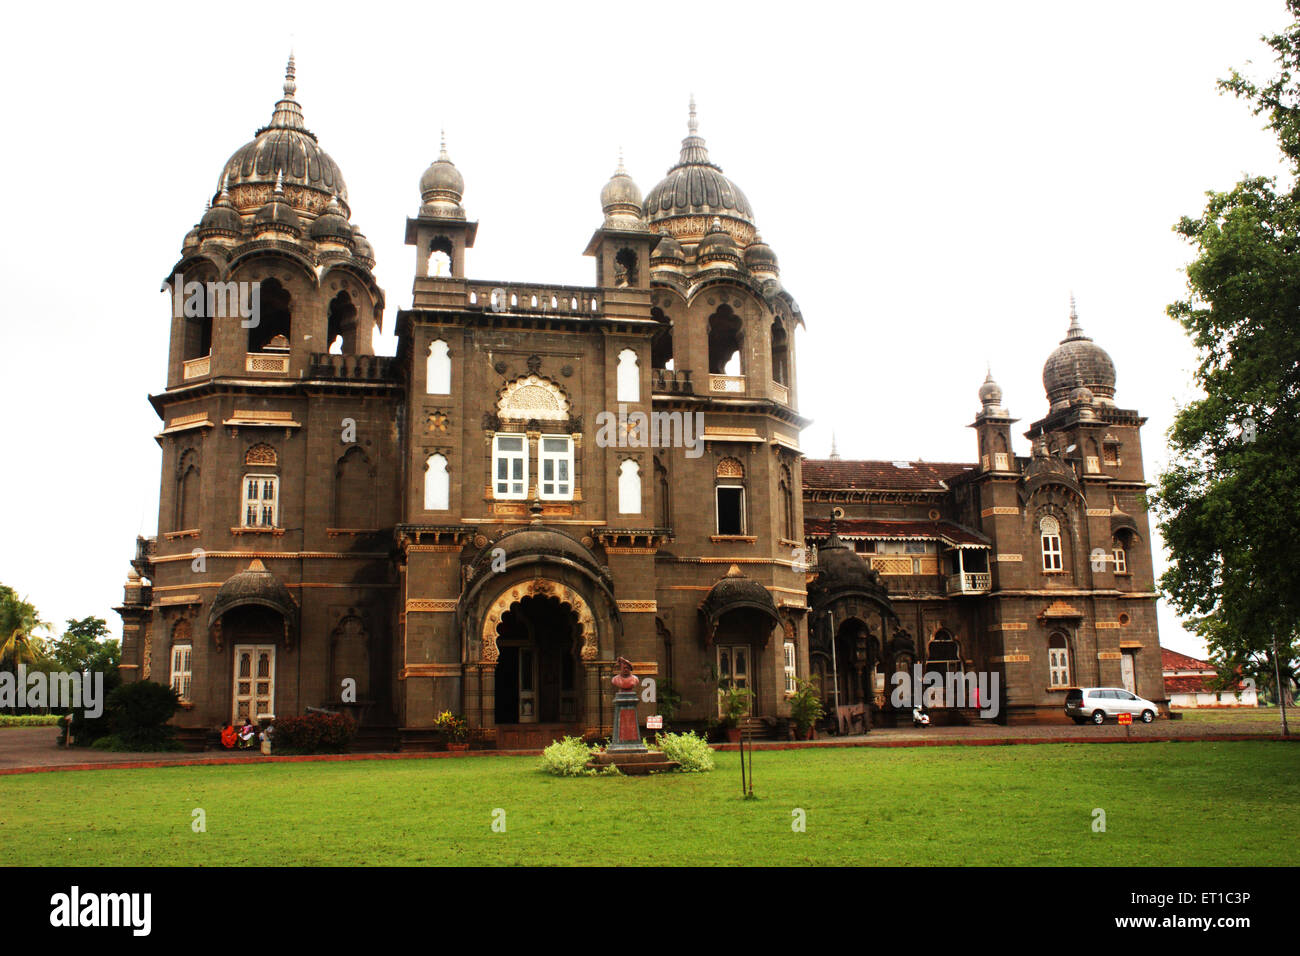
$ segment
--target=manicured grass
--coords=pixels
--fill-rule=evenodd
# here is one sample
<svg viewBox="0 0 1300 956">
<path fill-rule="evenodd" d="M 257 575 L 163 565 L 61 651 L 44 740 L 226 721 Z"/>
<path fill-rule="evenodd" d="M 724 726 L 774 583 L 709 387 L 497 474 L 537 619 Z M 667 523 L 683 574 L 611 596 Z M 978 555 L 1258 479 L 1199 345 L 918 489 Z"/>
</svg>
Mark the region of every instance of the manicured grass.
<svg viewBox="0 0 1300 956">
<path fill-rule="evenodd" d="M 1279 836 L 1300 829 L 1300 745 L 1238 742 L 760 751 L 754 755 L 757 800 L 741 800 L 738 756 L 720 752 L 715 773 L 630 777 L 553 778 L 538 772 L 535 756 L 58 772 L 0 777 L 0 863 L 47 865 L 520 865 L 575 864 L 817 865 L 840 864 L 1291 865 L 1294 847 Z M 191 831 L 194 808 L 206 810 L 206 833 Z M 1105 810 L 1106 832 L 1092 832 L 1094 807 Z M 806 833 L 792 832 L 794 809 L 806 811 Z M 492 832 L 493 810 L 505 810 L 506 833 Z"/>
<path fill-rule="evenodd" d="M 1279 708 L 1275 706 L 1266 707 L 1216 708 L 1175 708 L 1176 712 L 1182 715 L 1181 720 L 1190 725 L 1228 725 L 1233 724 L 1250 725 L 1251 729 L 1266 727 L 1281 733 L 1282 724 Z M 1287 714 L 1292 733 L 1296 733 L 1300 728 L 1300 711 L 1288 705 Z"/>
<path fill-rule="evenodd" d="M 14 727 L 53 726 L 58 724 L 63 716 L 56 714 L 46 715 L 0 715 L 0 729 Z"/>
</svg>

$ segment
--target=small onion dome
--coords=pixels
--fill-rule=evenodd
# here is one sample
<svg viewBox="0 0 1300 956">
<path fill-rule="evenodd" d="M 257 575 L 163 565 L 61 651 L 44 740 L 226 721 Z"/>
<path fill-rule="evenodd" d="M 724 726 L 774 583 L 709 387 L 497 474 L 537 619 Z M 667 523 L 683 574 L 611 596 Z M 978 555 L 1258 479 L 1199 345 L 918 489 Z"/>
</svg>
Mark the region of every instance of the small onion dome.
<svg viewBox="0 0 1300 956">
<path fill-rule="evenodd" d="M 744 250 L 744 263 L 751 272 L 775 275 L 779 273 L 779 269 L 777 257 L 771 247 L 762 241 L 761 235 L 756 234 L 753 242 Z"/>
<path fill-rule="evenodd" d="M 981 386 L 978 393 L 981 403 L 985 409 L 991 411 L 1000 408 L 1003 396 L 1002 390 L 993 378 L 990 369 L 984 382 Z"/>
<path fill-rule="evenodd" d="M 670 235 L 665 232 L 660 232 L 661 238 L 651 253 L 650 260 L 652 267 L 659 266 L 681 266 L 685 264 L 686 256 L 681 244 Z"/>
<path fill-rule="evenodd" d="M 420 178 L 420 191 L 423 203 L 421 215 L 465 219 L 465 213 L 461 205 L 464 189 L 464 179 L 450 159 L 443 136 L 439 157 L 429 166 Z"/>
<path fill-rule="evenodd" d="M 373 247 L 359 229 L 353 229 L 353 256 L 368 268 L 372 268 L 376 262 Z"/>
<path fill-rule="evenodd" d="M 1042 380 L 1052 410 L 1060 410 L 1068 406 L 1071 392 L 1077 385 L 1086 386 L 1091 392 L 1095 401 L 1101 404 L 1113 405 L 1116 377 L 1115 365 L 1109 355 L 1083 332 L 1077 314 L 1072 302 L 1069 328 L 1066 336 L 1048 358 L 1043 369 Z"/>
<path fill-rule="evenodd" d="M 707 265 L 722 266 L 739 264 L 741 259 L 739 247 L 730 234 L 724 228 L 720 218 L 715 217 L 709 231 L 699 243 L 696 251 L 697 261 L 701 266 Z"/>
<path fill-rule="evenodd" d="M 344 216 L 341 206 L 336 199 L 331 199 L 325 210 L 312 224 L 309 231 L 310 238 L 319 242 L 334 243 L 352 248 L 354 244 L 352 227 Z"/>
<path fill-rule="evenodd" d="M 1070 392 L 1069 403 L 1072 408 L 1077 409 L 1081 418 L 1090 419 L 1096 417 L 1093 408 L 1094 396 L 1091 390 L 1084 385 L 1080 384 Z"/>
<path fill-rule="evenodd" d="M 638 230 L 643 232 L 647 229 L 642 216 L 642 197 L 639 189 L 625 168 L 620 154 L 618 167 L 601 191 L 601 206 L 606 218 L 605 223 L 607 227 Z"/>
<path fill-rule="evenodd" d="M 282 181 L 277 180 L 275 189 L 269 201 L 259 209 L 253 218 L 253 230 L 255 237 L 267 233 L 279 233 L 294 237 L 301 235 L 302 227 L 299 217 L 284 196 Z"/>
<path fill-rule="evenodd" d="M 199 229 L 203 237 L 237 238 L 243 231 L 242 221 L 232 202 L 224 180 L 216 203 L 205 213 L 200 222 Z"/>
<path fill-rule="evenodd" d="M 200 225 L 196 223 L 192 229 L 185 235 L 182 245 L 182 251 L 187 253 L 198 248 L 200 241 Z"/>
</svg>

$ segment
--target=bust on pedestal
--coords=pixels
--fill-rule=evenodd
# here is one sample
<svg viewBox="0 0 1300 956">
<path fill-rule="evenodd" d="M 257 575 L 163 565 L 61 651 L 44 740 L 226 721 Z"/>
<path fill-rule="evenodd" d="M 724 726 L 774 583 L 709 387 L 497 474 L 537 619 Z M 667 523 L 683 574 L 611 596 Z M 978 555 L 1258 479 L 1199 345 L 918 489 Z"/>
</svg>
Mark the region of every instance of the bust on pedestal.
<svg viewBox="0 0 1300 956">
<path fill-rule="evenodd" d="M 614 709 L 613 732 L 608 749 L 612 751 L 645 753 L 647 749 L 642 743 L 637 715 L 637 690 L 640 680 L 632 673 L 631 662 L 621 656 L 617 661 L 619 672 L 611 681 L 616 690 L 614 697 Z"/>
</svg>

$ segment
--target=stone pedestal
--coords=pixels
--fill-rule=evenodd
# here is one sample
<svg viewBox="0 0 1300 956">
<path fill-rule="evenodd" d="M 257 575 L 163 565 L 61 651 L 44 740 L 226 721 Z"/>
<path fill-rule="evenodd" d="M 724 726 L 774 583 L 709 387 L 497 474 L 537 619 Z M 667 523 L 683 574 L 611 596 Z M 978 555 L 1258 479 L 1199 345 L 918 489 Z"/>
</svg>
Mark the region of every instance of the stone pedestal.
<svg viewBox="0 0 1300 956">
<path fill-rule="evenodd" d="M 614 709 L 613 732 L 607 749 L 612 752 L 625 753 L 646 753 L 647 749 L 642 743 L 637 714 L 638 695 L 635 691 L 621 690 L 614 695 Z"/>
</svg>

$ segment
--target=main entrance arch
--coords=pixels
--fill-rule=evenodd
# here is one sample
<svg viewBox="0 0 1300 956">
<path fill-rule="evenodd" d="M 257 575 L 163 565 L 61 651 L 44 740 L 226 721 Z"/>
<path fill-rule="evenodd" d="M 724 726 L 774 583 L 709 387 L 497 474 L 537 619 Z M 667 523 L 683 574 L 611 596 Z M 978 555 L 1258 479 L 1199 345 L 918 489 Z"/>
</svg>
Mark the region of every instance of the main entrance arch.
<svg viewBox="0 0 1300 956">
<path fill-rule="evenodd" d="M 579 720 L 585 683 L 581 658 L 581 632 L 578 615 L 571 606 L 552 596 L 524 596 L 502 615 L 497 631 L 498 658 L 495 674 L 495 721 L 498 726 L 513 724 L 571 724 Z"/>
</svg>

